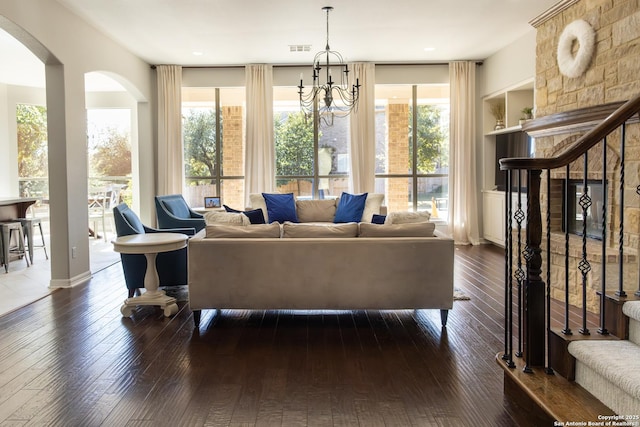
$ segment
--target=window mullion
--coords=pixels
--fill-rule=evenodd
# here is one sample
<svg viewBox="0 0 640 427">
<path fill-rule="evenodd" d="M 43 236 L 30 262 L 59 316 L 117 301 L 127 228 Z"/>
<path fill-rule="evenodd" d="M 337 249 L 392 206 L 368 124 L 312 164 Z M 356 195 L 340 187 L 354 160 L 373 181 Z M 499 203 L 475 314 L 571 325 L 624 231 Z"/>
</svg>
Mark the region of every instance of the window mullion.
<svg viewBox="0 0 640 427">
<path fill-rule="evenodd" d="M 412 137 L 412 185 L 412 191 L 413 195 L 412 200 L 412 206 L 414 211 L 418 210 L 418 199 L 417 164 L 417 160 L 418 156 L 417 151 L 417 128 L 418 124 L 417 113 L 417 85 L 413 85 L 412 88 L 412 130 L 413 128 Z"/>
<path fill-rule="evenodd" d="M 221 116 L 220 93 L 220 89 L 216 87 L 215 92 L 215 107 L 216 111 L 215 118 L 215 147 L 216 153 L 215 160 L 216 178 L 215 176 L 216 184 L 216 194 L 221 197 L 221 180 L 220 178 L 222 174 L 221 167 L 222 153 Z"/>
</svg>

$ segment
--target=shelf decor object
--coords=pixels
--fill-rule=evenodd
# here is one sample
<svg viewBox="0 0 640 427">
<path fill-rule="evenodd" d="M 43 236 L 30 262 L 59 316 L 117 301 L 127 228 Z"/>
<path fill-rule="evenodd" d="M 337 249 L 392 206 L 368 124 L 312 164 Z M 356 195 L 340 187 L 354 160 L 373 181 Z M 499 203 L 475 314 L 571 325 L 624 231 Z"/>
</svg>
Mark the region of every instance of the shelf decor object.
<svg viewBox="0 0 640 427">
<path fill-rule="evenodd" d="M 359 79 L 349 87 L 348 80 L 349 69 L 342 56 L 339 52 L 331 50 L 329 44 L 329 13 L 334 7 L 326 6 L 321 9 L 326 11 L 327 29 L 326 45 L 325 50 L 318 52 L 315 56 L 313 62 L 313 82 L 309 93 L 304 93 L 303 74 L 300 75 L 299 93 L 301 109 L 307 118 L 312 117 L 316 112 L 318 120 L 322 120 L 326 125 L 331 126 L 335 115 L 342 117 L 348 115 L 357 108 L 360 87 Z M 321 82 L 321 74 L 324 74 L 325 79 L 324 83 Z"/>
<path fill-rule="evenodd" d="M 505 119 L 505 107 L 503 103 L 499 102 L 495 102 L 490 104 L 489 108 L 492 115 L 496 120 L 496 123 L 494 129 L 495 130 L 505 129 L 504 117 Z"/>
</svg>

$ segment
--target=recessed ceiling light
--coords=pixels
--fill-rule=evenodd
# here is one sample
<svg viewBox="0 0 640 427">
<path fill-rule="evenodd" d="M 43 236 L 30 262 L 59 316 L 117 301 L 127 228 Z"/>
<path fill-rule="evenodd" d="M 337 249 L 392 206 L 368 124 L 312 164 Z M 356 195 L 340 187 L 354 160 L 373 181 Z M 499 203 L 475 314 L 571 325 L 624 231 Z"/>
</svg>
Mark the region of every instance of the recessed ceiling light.
<svg viewBox="0 0 640 427">
<path fill-rule="evenodd" d="M 191 53 L 195 56 L 202 56 L 204 53 L 200 51 L 194 51 Z"/>
<path fill-rule="evenodd" d="M 424 50 L 426 52 L 434 51 L 435 49 L 435 47 L 425 47 Z"/>
</svg>

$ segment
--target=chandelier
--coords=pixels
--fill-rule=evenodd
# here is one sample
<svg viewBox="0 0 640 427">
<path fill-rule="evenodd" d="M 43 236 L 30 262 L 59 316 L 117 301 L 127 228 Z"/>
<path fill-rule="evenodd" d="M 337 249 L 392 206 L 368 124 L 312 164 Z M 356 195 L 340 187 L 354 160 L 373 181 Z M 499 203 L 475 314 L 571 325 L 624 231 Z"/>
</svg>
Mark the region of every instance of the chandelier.
<svg viewBox="0 0 640 427">
<path fill-rule="evenodd" d="M 329 126 L 333 125 L 333 120 L 335 115 L 342 117 L 349 115 L 352 111 L 357 110 L 360 86 L 358 78 L 349 88 L 348 79 L 349 69 L 339 52 L 331 50 L 329 44 L 329 13 L 334 7 L 326 6 L 321 9 L 326 11 L 327 33 L 325 50 L 319 52 L 315 55 L 313 63 L 313 85 L 308 93 L 304 93 L 303 74 L 300 75 L 299 93 L 301 109 L 307 118 L 312 117 L 316 111 L 318 120 Z M 322 74 L 325 82 L 321 83 Z"/>
</svg>

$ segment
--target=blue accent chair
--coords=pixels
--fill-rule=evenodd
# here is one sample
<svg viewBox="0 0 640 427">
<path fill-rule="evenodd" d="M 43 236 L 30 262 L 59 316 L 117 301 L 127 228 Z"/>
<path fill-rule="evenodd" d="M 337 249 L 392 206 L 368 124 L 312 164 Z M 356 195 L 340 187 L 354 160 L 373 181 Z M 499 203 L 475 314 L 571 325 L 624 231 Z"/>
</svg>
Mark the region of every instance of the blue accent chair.
<svg viewBox="0 0 640 427">
<path fill-rule="evenodd" d="M 157 254 L 156 265 L 159 278 L 159 286 L 187 285 L 187 247 L 179 250 Z M 196 234 L 194 228 L 155 229 L 143 225 L 136 213 L 124 202 L 113 208 L 114 219 L 117 237 L 135 234 L 163 232 L 171 232 L 192 235 Z M 144 288 L 144 278 L 147 267 L 147 261 L 144 254 L 120 254 L 129 298 L 133 297 L 137 288 Z"/>
<path fill-rule="evenodd" d="M 187 227 L 194 228 L 196 233 L 206 227 L 204 216 L 192 210 L 180 194 L 173 195 L 155 196 L 155 203 L 158 228 L 161 229 L 180 228 Z"/>
</svg>

